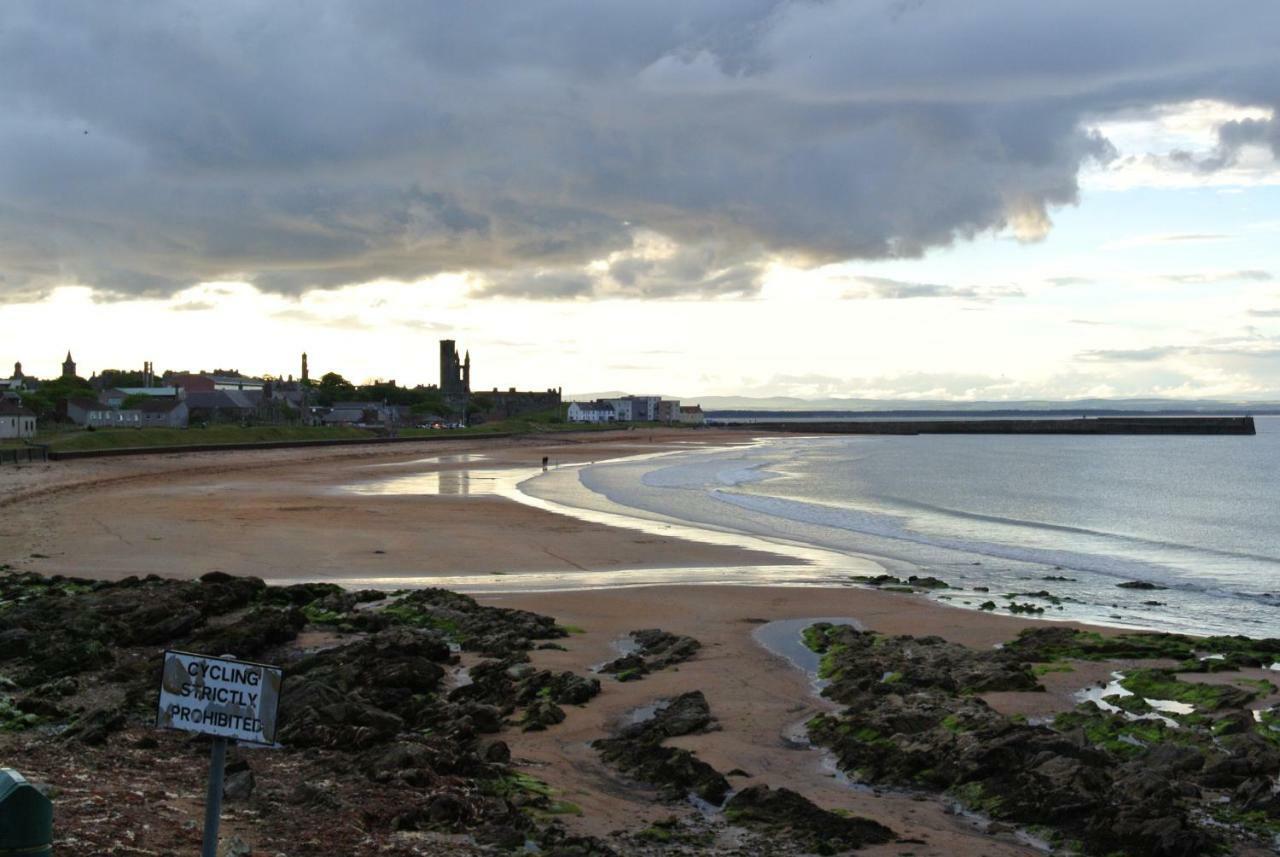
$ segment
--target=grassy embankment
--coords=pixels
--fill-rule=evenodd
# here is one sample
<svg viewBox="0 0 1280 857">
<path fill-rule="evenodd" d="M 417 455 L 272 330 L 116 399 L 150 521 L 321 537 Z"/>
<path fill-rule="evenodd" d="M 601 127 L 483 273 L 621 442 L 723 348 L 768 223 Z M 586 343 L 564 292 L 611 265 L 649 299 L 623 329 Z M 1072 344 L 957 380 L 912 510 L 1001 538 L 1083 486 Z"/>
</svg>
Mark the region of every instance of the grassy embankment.
<svg viewBox="0 0 1280 857">
<path fill-rule="evenodd" d="M 190 445 L 230 445 L 246 443 L 366 439 L 385 436 L 385 431 L 348 427 L 256 426 L 217 425 L 203 428 L 194 427 L 186 429 L 163 428 L 86 430 L 76 428 L 56 429 L 39 433 L 34 443 L 46 445 L 53 451 L 70 451 L 139 448 L 159 448 Z M 616 423 L 600 425 L 572 424 L 563 421 L 554 409 L 503 421 L 497 421 L 462 429 L 430 429 L 406 428 L 397 430 L 398 437 L 463 437 L 501 433 L 528 434 L 571 431 L 577 432 L 659 427 L 657 423 Z M 3 445 L 22 446 L 21 442 L 7 442 Z"/>
</svg>

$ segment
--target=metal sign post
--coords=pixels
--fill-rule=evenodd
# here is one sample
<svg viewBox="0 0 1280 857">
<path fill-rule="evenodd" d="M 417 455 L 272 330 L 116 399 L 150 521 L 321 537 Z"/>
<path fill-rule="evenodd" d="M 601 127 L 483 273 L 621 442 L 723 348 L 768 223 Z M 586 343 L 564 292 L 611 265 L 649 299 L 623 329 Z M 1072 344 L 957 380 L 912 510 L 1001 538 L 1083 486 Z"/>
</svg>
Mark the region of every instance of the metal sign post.
<svg viewBox="0 0 1280 857">
<path fill-rule="evenodd" d="M 216 857 L 222 799 L 227 739 L 219 737 L 213 739 L 206 799 L 206 806 L 201 857 Z"/>
<path fill-rule="evenodd" d="M 166 650 L 161 688 L 158 702 L 157 727 L 205 734 L 213 736 L 201 857 L 216 857 L 223 787 L 227 740 L 275 747 L 276 717 L 283 673 L 280 667 L 240 661 L 231 656 L 218 657 Z"/>
</svg>

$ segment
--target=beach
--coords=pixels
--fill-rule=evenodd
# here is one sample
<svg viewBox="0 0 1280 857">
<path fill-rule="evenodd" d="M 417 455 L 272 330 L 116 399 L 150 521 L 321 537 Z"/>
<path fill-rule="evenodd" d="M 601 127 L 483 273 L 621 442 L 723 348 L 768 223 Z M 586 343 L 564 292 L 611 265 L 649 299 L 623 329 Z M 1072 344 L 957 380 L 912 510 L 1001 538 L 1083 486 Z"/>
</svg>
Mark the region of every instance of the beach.
<svg viewBox="0 0 1280 857">
<path fill-rule="evenodd" d="M 135 574 L 195 577 L 212 570 L 283 580 L 445 576 L 509 572 L 535 572 L 708 565 L 772 561 L 764 555 L 623 532 L 568 519 L 478 491 L 469 496 L 461 488 L 472 471 L 533 473 L 544 455 L 559 465 L 662 450 L 663 433 L 619 432 L 532 440 L 446 441 L 373 449 L 365 447 L 220 453 L 178 453 L 27 466 L 0 471 L 0 554 L 16 568 L 116 579 Z M 400 468 L 435 474 L 443 486 L 432 496 L 361 495 L 339 489 L 394 474 Z M 706 442 L 741 441 L 742 437 L 707 434 Z M 678 431 L 665 436 L 687 442 L 691 433 Z"/>
<path fill-rule="evenodd" d="M 118 580 L 135 575 L 194 578 L 213 572 L 261 577 L 269 582 L 326 581 L 378 587 L 467 584 L 482 604 L 546 614 L 571 631 L 562 648 L 530 651 L 534 667 L 587 675 L 622 652 L 631 631 L 655 627 L 700 641 L 698 656 L 630 683 L 603 678 L 603 691 L 589 706 L 565 706 L 566 720 L 554 728 L 510 737 L 513 764 L 582 809 L 564 822 L 571 830 L 596 837 L 694 809 L 663 804 L 604 764 L 589 742 L 612 733 L 635 709 L 694 690 L 703 691 L 718 726 L 711 732 L 670 739 L 720 771 L 737 771 L 735 789 L 758 783 L 793 789 L 823 807 L 855 813 L 887 825 L 918 855 L 1006 855 L 1039 853 L 1026 835 L 1012 828 L 991 830 L 943 796 L 852 786 L 837 773 L 829 754 L 804 740 L 804 722 L 836 707 L 816 694 L 812 677 L 757 641 L 757 630 L 779 620 L 840 618 L 887 635 L 934 636 L 985 652 L 1043 621 L 960 609 L 915 595 L 852 584 L 757 586 L 698 583 L 698 569 L 799 568 L 805 561 L 793 551 L 749 539 L 743 548 L 724 535 L 700 540 L 662 534 L 661 525 L 625 527 L 564 515 L 503 496 L 514 482 L 540 472 L 544 455 L 550 468 L 685 449 L 749 443 L 749 435 L 710 431 L 613 432 L 488 441 L 457 440 L 385 449 L 282 450 L 241 453 L 162 454 L 0 471 L 0 561 L 19 571 Z M 1073 708 L 1079 689 L 1107 680 L 1115 662 L 1042 675 L 1045 692 L 994 692 L 982 696 L 997 712 L 1039 718 Z M 423 493 L 385 493 L 373 487 L 398 477 L 425 480 Z M 849 567 L 862 575 L 880 568 L 870 559 L 849 556 Z M 867 846 L 866 854 L 902 854 L 903 844 Z M 629 570 L 648 586 L 622 586 Z M 479 656 L 463 654 L 463 667 L 478 664 Z M 652 583 L 672 574 L 672 586 Z"/>
</svg>

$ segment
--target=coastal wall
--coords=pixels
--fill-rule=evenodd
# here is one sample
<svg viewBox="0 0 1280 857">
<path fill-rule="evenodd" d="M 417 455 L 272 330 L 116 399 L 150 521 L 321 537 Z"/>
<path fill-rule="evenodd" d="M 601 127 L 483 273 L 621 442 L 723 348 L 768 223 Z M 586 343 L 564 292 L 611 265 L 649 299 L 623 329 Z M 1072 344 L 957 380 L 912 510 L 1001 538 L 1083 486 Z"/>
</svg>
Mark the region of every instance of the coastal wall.
<svg viewBox="0 0 1280 857">
<path fill-rule="evenodd" d="M 817 434 L 865 434 L 890 435 L 947 434 L 1165 435 L 1256 435 L 1253 417 L 1120 417 L 1053 419 L 852 420 L 847 421 L 779 422 L 718 422 L 718 427 L 756 431 L 772 431 Z"/>
</svg>

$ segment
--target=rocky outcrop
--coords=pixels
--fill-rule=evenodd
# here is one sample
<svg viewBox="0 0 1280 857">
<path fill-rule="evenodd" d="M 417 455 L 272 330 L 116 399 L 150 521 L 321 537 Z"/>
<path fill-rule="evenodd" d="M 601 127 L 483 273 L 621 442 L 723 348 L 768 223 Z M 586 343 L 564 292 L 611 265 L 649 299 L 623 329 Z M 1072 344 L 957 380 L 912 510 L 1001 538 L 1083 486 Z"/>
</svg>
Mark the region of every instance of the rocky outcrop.
<svg viewBox="0 0 1280 857">
<path fill-rule="evenodd" d="M 724 776 L 686 749 L 663 746 L 664 739 L 708 730 L 714 723 L 707 701 L 701 691 L 692 691 L 660 704 L 653 716 L 623 728 L 611 738 L 597 740 L 592 744 L 605 762 L 641 782 L 658 788 L 660 796 L 666 800 L 681 800 L 692 794 L 715 805 L 722 803 L 730 788 Z"/>
<path fill-rule="evenodd" d="M 1089 702 L 1045 725 L 1032 725 L 1001 715 L 975 695 L 990 690 L 1031 690 L 1035 681 L 1024 659 L 1054 660 L 1081 646 L 1110 651 L 1165 653 L 1186 640 L 1130 634 L 1118 642 L 1061 628 L 1034 629 L 1000 650 L 977 652 L 932 638 L 891 637 L 842 626 L 817 626 L 806 636 L 823 654 L 822 673 L 831 681 L 824 694 L 845 706 L 838 715 L 821 715 L 809 723 L 810 738 L 833 751 L 841 768 L 862 781 L 948 792 L 968 807 L 1003 822 L 1048 827 L 1091 854 L 1122 853 L 1139 857 L 1186 857 L 1213 851 L 1224 829 L 1198 821 L 1221 805 L 1198 803 L 1208 788 L 1238 791 L 1242 806 L 1271 806 L 1255 783 L 1280 774 L 1280 742 L 1255 727 L 1240 708 L 1257 694 L 1237 687 L 1188 684 L 1161 670 L 1133 671 L 1134 679 L 1170 698 L 1195 700 L 1200 706 L 1176 728 L 1149 716 L 1108 713 Z M 1234 720 L 1208 714 L 1234 707 L 1238 715 Z M 1212 723 L 1228 723 L 1215 734 Z"/>
<path fill-rule="evenodd" d="M 637 646 L 637 652 L 631 653 L 609 662 L 600 667 L 599 672 L 613 674 L 621 681 L 636 680 L 651 672 L 661 670 L 692 658 L 701 647 L 700 642 L 692 637 L 674 634 L 658 629 L 644 629 L 631 632 L 630 636 Z"/>
<path fill-rule="evenodd" d="M 534 668 L 527 653 L 537 642 L 565 637 L 552 618 L 521 611 L 484 607 L 470 598 L 436 589 L 404 593 L 348 592 L 326 583 L 271 587 L 259 580 L 212 573 L 196 581 L 130 578 L 116 583 L 0 572 L 0 700 L 0 728 L 30 730 L 27 747 L 45 742 L 83 754 L 114 743 L 120 730 L 148 730 L 129 747 L 159 746 L 153 727 L 156 683 L 163 649 L 174 648 L 279 663 L 284 666 L 277 739 L 288 749 L 270 758 L 294 757 L 293 766 L 341 773 L 342 787 L 295 788 L 297 803 L 325 814 L 349 809 L 337 793 L 386 796 L 362 800 L 358 821 L 335 829 L 387 833 L 393 830 L 467 831 L 479 841 L 520 849 L 530 838 L 581 848 L 584 844 L 543 824 L 555 805 L 548 787 L 512 770 L 510 748 L 494 738 L 522 707 L 525 728 L 547 728 L 565 717 L 561 705 L 583 705 L 600 691 L 598 679 Z M 225 787 L 228 799 L 253 804 L 262 792 L 253 772 L 234 760 Z M 475 684 L 456 688 L 447 676 L 459 666 L 458 648 L 490 656 L 474 667 Z M 331 631 L 320 650 L 303 651 L 294 643 L 303 629 Z M 350 842 L 333 853 L 353 853 Z"/>
<path fill-rule="evenodd" d="M 725 806 L 726 819 L 731 823 L 766 833 L 771 841 L 789 841 L 803 851 L 821 854 L 829 854 L 892 841 L 895 836 L 892 830 L 874 821 L 856 816 L 838 814 L 822 809 L 797 793 L 786 788 L 772 789 L 765 784 L 744 789 L 733 796 Z"/>
</svg>

